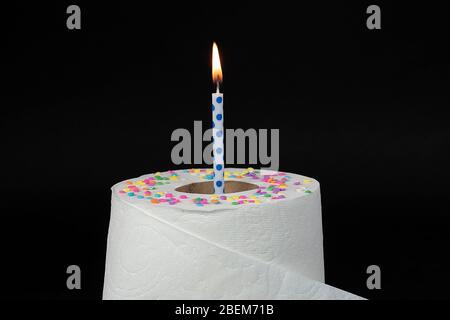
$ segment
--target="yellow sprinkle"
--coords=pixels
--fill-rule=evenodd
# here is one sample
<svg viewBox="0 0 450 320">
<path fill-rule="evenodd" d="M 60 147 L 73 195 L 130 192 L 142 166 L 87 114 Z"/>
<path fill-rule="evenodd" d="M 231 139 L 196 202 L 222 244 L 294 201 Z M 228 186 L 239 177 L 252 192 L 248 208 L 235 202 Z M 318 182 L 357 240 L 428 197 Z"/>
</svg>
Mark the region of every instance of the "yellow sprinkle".
<svg viewBox="0 0 450 320">
<path fill-rule="evenodd" d="M 251 199 L 257 199 L 257 196 L 250 196 Z"/>
<path fill-rule="evenodd" d="M 128 192 L 131 190 L 128 188 L 124 188 L 123 191 Z"/>
<path fill-rule="evenodd" d="M 178 177 L 176 176 L 170 176 L 169 179 L 173 181 L 178 180 Z"/>
<path fill-rule="evenodd" d="M 286 184 L 282 184 L 278 187 L 283 188 L 287 188 L 287 185 Z"/>
<path fill-rule="evenodd" d="M 247 169 L 249 172 L 253 172 L 254 170 L 254 169 L 250 167 Z"/>
<path fill-rule="evenodd" d="M 259 200 L 255 200 L 255 204 L 261 204 L 261 201 Z"/>
<path fill-rule="evenodd" d="M 304 179 L 303 182 L 306 183 L 310 183 L 313 181 L 309 179 Z"/>
<path fill-rule="evenodd" d="M 216 199 L 220 197 L 217 195 L 213 195 L 212 194 L 211 199 Z"/>
<path fill-rule="evenodd" d="M 200 169 L 194 169 L 195 174 L 196 173 L 200 173 Z"/>
</svg>

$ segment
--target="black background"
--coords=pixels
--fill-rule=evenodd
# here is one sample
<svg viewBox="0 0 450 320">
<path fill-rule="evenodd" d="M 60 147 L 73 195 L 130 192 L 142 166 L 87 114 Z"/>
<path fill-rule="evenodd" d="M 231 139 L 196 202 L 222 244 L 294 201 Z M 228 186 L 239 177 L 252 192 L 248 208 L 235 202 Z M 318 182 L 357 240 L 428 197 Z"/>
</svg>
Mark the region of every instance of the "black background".
<svg viewBox="0 0 450 320">
<path fill-rule="evenodd" d="M 81 6 L 82 30 L 67 30 L 66 23 L 68 2 L 57 1 L 37 4 L 25 3 L 2 7 L 1 32 L 1 154 L 2 277 L 2 295 L 7 298 L 101 299 L 111 186 L 119 181 L 147 173 L 172 169 L 170 136 L 173 130 L 180 127 L 192 130 L 194 120 L 202 120 L 205 126 L 210 123 L 211 75 L 211 43 L 216 40 L 221 52 L 224 81 L 226 128 L 280 128 L 280 170 L 299 173 L 316 178 L 321 182 L 326 278 L 329 284 L 371 299 L 448 298 L 448 208 L 449 84 L 446 9 L 435 4 L 365 2 L 269 3 L 147 3 L 117 2 L 97 3 L 73 2 Z M 69 291 L 66 287 L 66 267 L 72 264 L 80 265 L 82 272 L 82 290 Z M 366 288 L 366 267 L 372 264 L 380 265 L 382 272 L 382 289 L 371 291 Z M 382 30 L 366 29 L 366 9 L 369 4 L 379 4 L 382 11 Z"/>
</svg>

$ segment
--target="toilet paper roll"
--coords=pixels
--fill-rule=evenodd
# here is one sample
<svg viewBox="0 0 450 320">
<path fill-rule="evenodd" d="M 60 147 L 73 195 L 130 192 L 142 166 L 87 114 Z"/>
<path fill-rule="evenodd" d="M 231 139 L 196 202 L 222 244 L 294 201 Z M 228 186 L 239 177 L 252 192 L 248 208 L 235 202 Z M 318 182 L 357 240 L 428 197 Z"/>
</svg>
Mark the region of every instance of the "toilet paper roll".
<svg viewBox="0 0 450 320">
<path fill-rule="evenodd" d="M 103 298 L 108 299 L 355 299 L 359 297 L 324 284 L 324 269 L 320 193 L 319 183 L 314 179 L 294 174 L 277 172 L 265 175 L 257 170 L 228 169 L 225 173 L 226 183 L 245 183 L 253 185 L 253 189 L 221 195 L 187 193 L 182 191 L 199 191 L 194 187 L 181 187 L 211 180 L 210 170 L 192 169 L 147 175 L 117 184 L 112 189 L 112 206 L 108 240 Z"/>
</svg>

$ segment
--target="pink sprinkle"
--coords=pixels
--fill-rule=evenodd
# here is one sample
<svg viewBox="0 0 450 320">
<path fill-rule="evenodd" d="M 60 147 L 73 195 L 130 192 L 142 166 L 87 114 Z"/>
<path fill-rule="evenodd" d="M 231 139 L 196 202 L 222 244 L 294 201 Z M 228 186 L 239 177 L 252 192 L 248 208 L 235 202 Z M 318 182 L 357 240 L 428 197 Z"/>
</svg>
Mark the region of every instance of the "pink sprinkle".
<svg viewBox="0 0 450 320">
<path fill-rule="evenodd" d="M 159 201 L 162 202 L 167 202 L 167 199 L 161 199 L 160 197 Z"/>
<path fill-rule="evenodd" d="M 173 196 L 173 194 L 169 193 L 168 193 L 164 196 L 167 198 L 172 198 Z"/>
<path fill-rule="evenodd" d="M 221 201 L 222 200 L 226 200 L 228 198 L 225 196 L 220 196 Z"/>
<path fill-rule="evenodd" d="M 185 199 L 189 198 L 185 195 L 182 195 L 178 197 L 181 199 Z"/>
<path fill-rule="evenodd" d="M 248 198 L 244 195 L 242 195 L 238 197 L 240 198 L 238 199 L 246 199 Z"/>
</svg>

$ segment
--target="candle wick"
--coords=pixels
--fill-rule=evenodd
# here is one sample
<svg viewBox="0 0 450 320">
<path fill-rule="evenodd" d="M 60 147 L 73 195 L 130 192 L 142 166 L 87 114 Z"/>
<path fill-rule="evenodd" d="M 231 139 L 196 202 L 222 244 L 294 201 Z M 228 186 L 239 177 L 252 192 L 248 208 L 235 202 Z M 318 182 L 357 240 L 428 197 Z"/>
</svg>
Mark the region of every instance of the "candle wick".
<svg viewBox="0 0 450 320">
<path fill-rule="evenodd" d="M 216 93 L 220 93 L 219 88 L 219 81 L 217 81 L 216 84 Z"/>
</svg>

